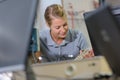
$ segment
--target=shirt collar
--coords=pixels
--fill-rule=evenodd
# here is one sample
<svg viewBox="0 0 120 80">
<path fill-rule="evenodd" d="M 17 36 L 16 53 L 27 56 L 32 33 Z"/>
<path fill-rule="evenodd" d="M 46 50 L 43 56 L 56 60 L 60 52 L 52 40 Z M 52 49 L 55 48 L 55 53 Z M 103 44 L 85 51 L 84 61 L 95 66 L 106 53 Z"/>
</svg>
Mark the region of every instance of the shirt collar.
<svg viewBox="0 0 120 80">
<path fill-rule="evenodd" d="M 50 31 L 49 29 L 47 36 L 47 43 L 48 45 L 57 47 L 58 46 L 64 45 L 70 42 L 71 38 L 70 40 L 70 33 L 68 29 L 67 35 L 65 39 L 66 40 L 62 40 L 64 41 L 59 45 L 56 44 L 53 40 L 50 33 Z"/>
</svg>

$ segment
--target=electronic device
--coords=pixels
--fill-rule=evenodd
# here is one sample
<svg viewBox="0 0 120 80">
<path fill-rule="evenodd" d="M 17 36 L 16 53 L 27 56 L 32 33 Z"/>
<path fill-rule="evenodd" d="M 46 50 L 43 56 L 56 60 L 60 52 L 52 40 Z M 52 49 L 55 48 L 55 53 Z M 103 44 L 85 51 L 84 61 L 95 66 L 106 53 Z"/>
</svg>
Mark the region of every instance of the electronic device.
<svg viewBox="0 0 120 80">
<path fill-rule="evenodd" d="M 38 36 L 39 32 L 38 29 L 34 27 L 32 30 L 31 40 L 29 50 L 29 52 L 33 53 L 32 52 L 34 53 L 38 51 L 39 51 L 39 34 Z"/>
<path fill-rule="evenodd" d="M 99 0 L 100 4 L 100 6 L 102 6 L 107 3 L 109 3 L 111 6 L 112 12 L 115 17 L 116 17 L 120 24 L 120 9 L 119 0 L 118 1 L 114 1 L 110 0 L 112 1 L 106 0 Z M 118 4 L 118 5 L 117 6 L 117 4 Z"/>
<path fill-rule="evenodd" d="M 94 39 L 90 37 L 93 37 L 91 36 L 90 35 L 89 33 L 90 40 L 92 44 L 91 43 L 94 53 L 95 56 L 98 56 L 103 55 L 99 52 L 100 51 L 96 49 L 98 48 L 95 47 L 97 47 L 94 42 Z M 85 12 L 83 15 L 85 20 L 87 17 L 88 16 L 91 14 L 93 14 L 91 13 L 95 11 L 88 11 L 90 12 Z"/>
<path fill-rule="evenodd" d="M 109 68 L 108 64 L 103 56 L 95 56 L 97 57 L 90 58 L 79 60 L 73 61 L 75 60 L 68 60 L 55 63 L 57 62 L 55 62 L 40 64 L 34 64 L 33 63 L 32 68 L 35 74 L 37 80 L 41 79 L 44 80 L 94 80 L 92 79 L 98 75 L 112 75 L 111 69 Z"/>
<path fill-rule="evenodd" d="M 20 70 L 24 70 L 26 65 L 27 56 L 30 40 L 30 39 L 32 28 L 34 25 L 36 14 L 37 4 L 38 0 L 0 0 L 0 72 L 4 72 Z"/>
<path fill-rule="evenodd" d="M 118 20 L 117 21 L 114 15 L 113 15 L 111 7 L 107 4 L 103 4 L 105 5 L 101 6 L 96 10 L 91 13 L 85 17 L 85 22 L 87 26 L 88 32 L 91 40 L 95 41 L 94 42 L 90 43 L 95 45 L 94 50 L 96 50 L 102 54 L 106 59 L 110 66 L 112 70 L 115 75 L 120 76 L 120 62 L 119 64 L 120 58 L 120 48 L 119 50 L 120 46 L 120 26 Z"/>
<path fill-rule="evenodd" d="M 40 43 L 39 36 L 39 32 L 37 28 L 33 27 L 32 32 L 30 43 L 29 49 L 29 53 L 32 54 L 32 58 L 34 63 L 37 63 L 37 59 L 35 55 L 36 52 L 40 51 Z"/>
<path fill-rule="evenodd" d="M 106 59 L 102 56 L 96 56 L 96 57 L 84 59 L 82 60 L 78 60 L 74 61 L 74 60 L 63 61 L 55 63 L 55 62 L 40 64 L 34 64 L 33 63 L 32 68 L 35 74 L 36 80 L 96 80 L 95 77 L 99 77 L 100 75 L 103 76 L 111 76 L 112 74 L 112 72 L 106 61 Z M 15 80 L 26 80 L 25 77 L 24 71 L 18 71 L 20 72 L 16 72 L 19 74 L 13 73 L 13 75 L 15 78 Z M 101 79 L 100 79 L 98 80 L 103 80 Z"/>
</svg>

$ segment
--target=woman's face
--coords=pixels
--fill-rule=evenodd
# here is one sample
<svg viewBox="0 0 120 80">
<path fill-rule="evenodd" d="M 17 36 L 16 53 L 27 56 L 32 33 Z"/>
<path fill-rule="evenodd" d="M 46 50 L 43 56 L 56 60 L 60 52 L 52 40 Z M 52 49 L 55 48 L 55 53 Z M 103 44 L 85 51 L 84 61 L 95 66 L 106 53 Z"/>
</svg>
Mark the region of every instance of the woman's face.
<svg viewBox="0 0 120 80">
<path fill-rule="evenodd" d="M 62 18 L 58 18 L 54 17 L 52 19 L 52 23 L 50 27 L 52 38 L 55 39 L 59 40 L 60 39 L 64 39 L 66 37 L 68 29 L 68 25 L 66 20 Z"/>
</svg>

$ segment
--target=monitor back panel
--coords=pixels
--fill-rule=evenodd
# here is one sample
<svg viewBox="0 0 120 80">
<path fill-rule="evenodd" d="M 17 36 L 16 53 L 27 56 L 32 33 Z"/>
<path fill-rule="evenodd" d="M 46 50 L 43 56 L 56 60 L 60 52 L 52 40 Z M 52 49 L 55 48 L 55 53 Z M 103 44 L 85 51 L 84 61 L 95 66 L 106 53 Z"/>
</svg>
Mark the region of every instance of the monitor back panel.
<svg viewBox="0 0 120 80">
<path fill-rule="evenodd" d="M 32 28 L 34 25 L 34 21 L 36 12 L 37 4 L 37 0 L 0 0 L 0 72 L 9 71 L 17 70 L 21 69 L 20 70 L 25 68 L 25 62 L 27 58 L 28 48 L 30 40 L 31 32 Z"/>
<path fill-rule="evenodd" d="M 113 15 L 109 6 L 105 5 L 103 6 L 102 6 L 97 10 L 91 13 L 90 15 L 86 16 L 85 20 L 90 37 L 91 36 L 90 38 L 95 42 L 91 43 L 95 45 L 94 49 L 95 48 L 99 52 L 105 56 L 109 64 L 113 71 L 116 75 L 120 75 L 120 62 L 119 64 L 120 58 L 120 26 L 119 24 Z"/>
</svg>

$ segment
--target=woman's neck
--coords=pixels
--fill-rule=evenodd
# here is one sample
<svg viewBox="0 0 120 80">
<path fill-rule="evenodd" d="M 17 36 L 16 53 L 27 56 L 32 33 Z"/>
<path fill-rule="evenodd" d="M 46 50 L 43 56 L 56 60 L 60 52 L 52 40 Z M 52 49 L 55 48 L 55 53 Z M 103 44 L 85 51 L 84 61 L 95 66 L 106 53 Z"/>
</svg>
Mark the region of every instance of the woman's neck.
<svg viewBox="0 0 120 80">
<path fill-rule="evenodd" d="M 57 39 L 53 37 L 52 38 L 56 44 L 60 45 L 63 41 L 65 39 L 59 38 Z"/>
<path fill-rule="evenodd" d="M 65 39 L 61 38 L 55 38 L 51 33 L 51 37 L 56 44 L 60 45 L 63 41 Z"/>
<path fill-rule="evenodd" d="M 59 45 L 63 42 L 63 39 L 60 39 L 54 42 Z"/>
</svg>

